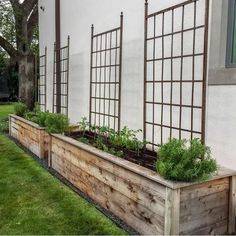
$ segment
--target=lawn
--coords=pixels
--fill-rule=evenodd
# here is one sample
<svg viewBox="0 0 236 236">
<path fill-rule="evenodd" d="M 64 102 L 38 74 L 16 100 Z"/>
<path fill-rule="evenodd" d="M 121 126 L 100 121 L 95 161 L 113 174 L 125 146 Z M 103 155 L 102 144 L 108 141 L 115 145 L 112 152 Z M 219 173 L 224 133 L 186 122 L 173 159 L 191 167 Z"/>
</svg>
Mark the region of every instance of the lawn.
<svg viewBox="0 0 236 236">
<path fill-rule="evenodd" d="M 9 114 L 14 112 L 14 106 L 12 105 L 1 105 L 0 103 L 0 119 L 3 118 L 7 117 L 8 115 Z"/>
<path fill-rule="evenodd" d="M 0 133 L 0 235 L 17 235 L 29 234 L 34 235 L 50 235 L 48 234 L 71 235 L 104 234 L 108 235 L 127 234 L 123 230 L 118 227 L 92 205 L 80 197 L 69 188 L 60 182 L 59 180 L 52 176 L 31 157 L 25 153 L 13 142 L 4 135 Z M 13 111 L 12 106 L 0 106 L 0 119 L 6 116 Z"/>
</svg>

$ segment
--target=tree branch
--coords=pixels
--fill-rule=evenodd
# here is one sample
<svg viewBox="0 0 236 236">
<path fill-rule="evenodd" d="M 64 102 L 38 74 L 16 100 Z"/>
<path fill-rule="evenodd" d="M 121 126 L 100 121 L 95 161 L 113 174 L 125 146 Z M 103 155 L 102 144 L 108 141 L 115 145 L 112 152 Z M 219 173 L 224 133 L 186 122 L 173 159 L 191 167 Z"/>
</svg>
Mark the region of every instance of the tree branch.
<svg viewBox="0 0 236 236">
<path fill-rule="evenodd" d="M 27 23 L 28 33 L 28 42 L 30 46 L 31 43 L 33 38 L 35 27 L 37 26 L 38 22 L 38 4 L 36 4 L 34 8 L 32 13 L 31 14 L 29 19 Z"/>
<path fill-rule="evenodd" d="M 23 1 L 22 6 L 27 15 L 29 15 L 34 8 L 35 6 L 38 2 L 38 0 L 24 0 L 24 3 Z"/>
<path fill-rule="evenodd" d="M 0 37 L 0 46 L 8 53 L 10 57 L 13 57 L 17 55 L 17 52 L 13 46 L 5 39 L 1 36 Z"/>
<path fill-rule="evenodd" d="M 10 0 L 10 2 L 12 6 L 14 13 L 15 16 L 19 14 L 19 12 L 21 9 L 21 8 L 20 4 L 18 0 Z"/>
</svg>

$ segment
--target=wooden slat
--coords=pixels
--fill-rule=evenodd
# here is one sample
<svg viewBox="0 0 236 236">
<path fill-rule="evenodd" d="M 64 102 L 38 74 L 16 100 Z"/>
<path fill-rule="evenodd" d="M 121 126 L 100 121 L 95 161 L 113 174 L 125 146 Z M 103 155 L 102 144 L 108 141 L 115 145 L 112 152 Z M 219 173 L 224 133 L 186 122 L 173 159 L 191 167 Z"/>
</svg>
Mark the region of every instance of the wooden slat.
<svg viewBox="0 0 236 236">
<path fill-rule="evenodd" d="M 230 181 L 229 186 L 230 184 L 229 201 L 229 216 L 228 229 L 228 233 L 231 234 L 236 233 L 236 176 L 232 176 L 231 178 L 230 176 Z"/>
<path fill-rule="evenodd" d="M 55 150 L 55 146 L 53 144 L 52 149 L 52 153 L 57 152 L 63 160 L 68 162 L 81 169 L 87 173 L 94 176 L 102 182 L 116 189 L 126 196 L 131 198 L 139 203 L 144 205 L 150 210 L 158 213 L 163 216 L 164 214 L 164 196 L 158 191 L 164 187 L 156 185 L 156 188 L 151 189 L 148 182 L 145 181 L 140 177 L 128 172 L 124 173 L 124 169 L 122 169 L 113 165 L 109 167 L 110 163 L 103 160 L 100 161 L 95 157 L 88 153 L 81 153 L 78 151 L 79 158 L 75 154 L 71 152 L 72 149 L 65 150 L 62 145 Z"/>
<path fill-rule="evenodd" d="M 221 179 L 215 180 L 202 184 L 190 186 L 185 188 L 181 189 L 180 212 L 180 234 L 192 234 L 201 232 L 202 233 L 207 234 L 211 231 L 219 234 L 226 228 L 221 226 L 218 227 L 218 223 L 224 221 L 228 219 L 229 201 L 229 177 Z M 227 233 L 227 230 L 222 233 Z"/>
<path fill-rule="evenodd" d="M 181 211 L 181 212 L 180 216 L 183 222 L 194 213 L 195 215 L 200 214 L 205 211 L 208 211 L 216 207 L 224 206 L 228 204 L 229 191 L 227 190 L 225 190 L 216 194 L 215 193 L 213 194 L 202 196 L 198 198 L 195 198 L 184 201 L 185 202 L 182 201 L 180 205 Z"/>
<path fill-rule="evenodd" d="M 165 229 L 164 234 L 167 235 L 178 235 L 179 233 L 179 226 L 180 208 L 180 189 L 177 189 L 173 190 L 169 188 L 166 188 L 166 199 L 165 204 L 166 202 L 165 209 Z"/>
<path fill-rule="evenodd" d="M 170 181 L 163 178 L 155 172 L 143 167 L 122 159 L 123 158 L 117 158 L 114 156 L 103 151 L 85 144 L 77 141 L 77 140 L 58 134 L 52 134 L 53 137 L 58 139 L 59 140 L 63 141 L 64 144 L 69 144 L 80 149 L 82 149 L 88 152 L 96 155 L 111 162 L 113 162 L 117 165 L 124 167 L 137 174 L 140 175 L 144 176 L 144 177 L 159 183 L 165 186 L 169 187 L 173 189 L 177 189 L 201 184 L 201 182 L 193 182 L 191 183 L 187 182 Z M 208 181 L 210 181 L 220 179 L 231 176 L 236 175 L 236 171 L 225 168 L 219 165 L 217 173 L 211 177 Z M 205 183 L 205 181 L 202 182 Z"/>
<path fill-rule="evenodd" d="M 73 146 L 74 145 L 65 144 L 62 140 L 58 140 L 57 138 L 52 137 L 52 152 L 55 152 L 65 158 L 73 157 L 77 157 L 72 159 L 74 162 L 79 161 L 84 161 L 90 164 L 90 165 L 94 165 L 98 167 L 100 170 L 103 169 L 118 176 L 119 177 L 127 179 L 125 180 L 131 182 L 136 185 L 141 186 L 145 192 L 151 191 L 155 193 L 155 195 L 160 196 L 160 199 L 165 199 L 166 190 L 165 186 L 164 186 L 160 184 L 157 185 L 154 181 L 150 181 L 150 180 L 139 176 L 139 175 L 128 170 L 128 171 L 124 168 L 119 166 L 112 162 L 105 160 L 83 150 Z"/>
<path fill-rule="evenodd" d="M 223 221 L 218 222 L 211 225 L 205 226 L 207 227 L 202 227 L 198 228 L 193 231 L 192 230 L 189 232 L 185 232 L 186 235 L 218 235 L 225 235 L 227 230 L 227 220 L 223 220 Z"/>
<path fill-rule="evenodd" d="M 185 201 L 189 199 L 196 198 L 203 196 L 208 195 L 215 193 L 224 191 L 225 190 L 229 190 L 229 178 L 222 178 L 222 179 L 210 181 L 207 182 L 202 184 L 190 186 L 182 189 L 181 194 L 181 202 Z"/>
<path fill-rule="evenodd" d="M 173 206 L 172 210 L 172 214 L 171 218 L 172 216 L 171 222 L 172 220 L 171 229 L 171 235 L 179 235 L 179 231 L 180 215 L 180 189 L 176 189 L 174 190 L 173 191 L 173 203 L 172 201 Z"/>
<path fill-rule="evenodd" d="M 45 137 L 48 135 L 44 129 L 35 124 L 24 119 L 20 117 L 11 115 L 9 118 L 10 118 L 10 135 L 18 141 L 25 147 L 40 158 L 43 159 L 47 153 L 48 145 L 45 145 Z"/>
<path fill-rule="evenodd" d="M 105 208 L 111 211 L 128 224 L 140 232 L 145 232 L 149 234 L 163 234 L 163 219 L 153 212 L 148 210 L 143 206 L 130 198 L 121 193 L 114 188 L 105 184 L 96 178 L 96 177 L 89 174 L 83 170 L 65 160 L 60 163 L 59 159 L 61 159 L 54 154 L 52 154 L 52 167 L 56 170 L 66 178 L 74 185 L 93 199 Z"/>
<path fill-rule="evenodd" d="M 227 220 L 228 216 L 228 205 L 227 205 L 211 209 L 206 211 L 201 214 L 194 214 L 194 212 L 193 211 L 192 215 L 187 218 L 185 218 L 186 220 L 181 222 L 180 227 L 180 234 L 186 235 L 187 234 L 195 231 L 198 229 L 206 228 L 207 226 L 216 224 L 218 222 L 222 221 Z M 207 232 L 204 233 L 207 234 Z"/>
</svg>

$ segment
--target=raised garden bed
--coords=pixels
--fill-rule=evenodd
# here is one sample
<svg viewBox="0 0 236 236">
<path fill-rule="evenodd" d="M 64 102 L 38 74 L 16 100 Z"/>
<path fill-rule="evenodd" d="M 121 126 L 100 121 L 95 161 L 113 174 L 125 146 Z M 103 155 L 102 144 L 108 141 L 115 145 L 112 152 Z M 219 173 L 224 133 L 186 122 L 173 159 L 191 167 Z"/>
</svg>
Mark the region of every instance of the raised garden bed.
<svg viewBox="0 0 236 236">
<path fill-rule="evenodd" d="M 219 169 L 217 175 L 202 183 L 186 183 L 169 181 L 165 180 L 152 170 L 146 168 L 110 154 L 66 136 L 52 134 L 51 139 L 49 162 L 50 166 L 74 185 L 103 207 L 114 214 L 126 223 L 142 234 L 223 234 L 235 232 L 236 198 L 236 172 L 222 168 Z"/>
<path fill-rule="evenodd" d="M 36 124 L 21 117 L 14 115 L 9 115 L 9 135 L 16 140 L 26 148 L 32 152 L 34 154 L 41 159 L 47 159 L 48 155 L 49 145 L 49 140 L 50 136 L 49 135 L 45 130 L 45 128 L 43 128 Z"/>
</svg>

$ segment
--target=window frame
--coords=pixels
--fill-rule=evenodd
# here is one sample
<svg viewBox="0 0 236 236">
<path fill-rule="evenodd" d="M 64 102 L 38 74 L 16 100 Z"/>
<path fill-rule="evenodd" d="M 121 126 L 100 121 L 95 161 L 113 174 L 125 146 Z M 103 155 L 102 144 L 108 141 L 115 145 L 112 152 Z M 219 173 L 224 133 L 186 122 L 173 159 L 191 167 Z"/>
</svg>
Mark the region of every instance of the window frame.
<svg viewBox="0 0 236 236">
<path fill-rule="evenodd" d="M 236 0 L 228 0 L 228 23 L 227 36 L 227 40 L 226 57 L 226 68 L 236 68 L 236 62 L 234 63 L 232 62 L 233 50 L 234 35 L 235 21 L 235 20 Z"/>
</svg>

